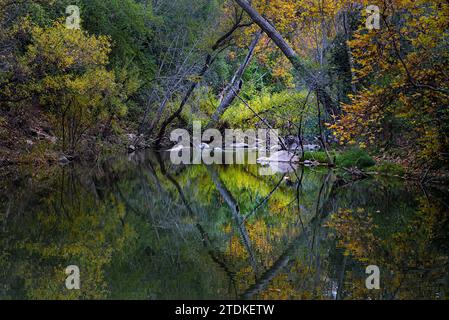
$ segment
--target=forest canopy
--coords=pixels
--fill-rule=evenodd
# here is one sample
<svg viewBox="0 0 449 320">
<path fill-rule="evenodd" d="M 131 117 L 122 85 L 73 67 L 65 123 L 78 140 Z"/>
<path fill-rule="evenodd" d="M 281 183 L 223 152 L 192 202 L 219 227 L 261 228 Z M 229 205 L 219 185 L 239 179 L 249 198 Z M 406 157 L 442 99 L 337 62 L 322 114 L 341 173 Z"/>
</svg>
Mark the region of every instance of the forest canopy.
<svg viewBox="0 0 449 320">
<path fill-rule="evenodd" d="M 449 295 L 449 204 L 449 0 L 0 0 L 0 299 L 366 299 L 447 299 Z M 77 274 L 81 284 L 66 285 Z M 367 280 L 377 278 L 378 285 L 369 287 Z M 250 138 L 248 132 L 270 134 Z M 66 270 L 76 266 L 73 277 Z"/>
<path fill-rule="evenodd" d="M 284 136 L 299 134 L 306 143 L 317 140 L 328 149 L 361 148 L 370 153 L 418 169 L 446 167 L 448 163 L 449 130 L 448 45 L 449 4 L 445 1 L 411 1 L 273 0 L 269 1 L 223 0 L 176 1 L 120 0 L 0 0 L 0 122 L 2 139 L 0 150 L 4 158 L 15 159 L 11 154 L 20 154 L 31 134 L 39 137 L 39 149 L 79 156 L 84 155 L 87 149 L 99 151 L 104 145 L 121 143 L 124 135 L 141 138 L 133 143 L 145 146 L 166 145 L 169 130 L 181 127 L 190 128 L 194 119 L 221 129 L 231 127 L 264 127 L 267 123 L 282 130 Z M 80 29 L 67 28 L 66 21 L 71 18 L 68 6 L 79 7 Z M 368 21 L 378 18 L 378 27 L 369 28 Z M 369 6 L 377 8 L 378 12 L 367 10 Z"/>
</svg>

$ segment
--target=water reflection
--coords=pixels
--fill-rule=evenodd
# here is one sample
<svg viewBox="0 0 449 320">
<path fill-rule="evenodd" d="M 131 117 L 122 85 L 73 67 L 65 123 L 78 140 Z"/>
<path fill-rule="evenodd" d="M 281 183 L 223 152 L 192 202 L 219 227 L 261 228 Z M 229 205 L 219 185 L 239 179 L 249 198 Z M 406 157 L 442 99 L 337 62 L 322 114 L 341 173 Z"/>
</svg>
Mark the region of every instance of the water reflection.
<svg viewBox="0 0 449 320">
<path fill-rule="evenodd" d="M 113 298 L 135 299 L 356 299 L 447 298 L 449 285 L 448 268 L 448 214 L 447 193 L 443 190 L 427 190 L 407 185 L 400 181 L 370 179 L 349 183 L 328 169 L 294 168 L 268 176 L 260 176 L 258 166 L 245 165 L 227 166 L 173 166 L 167 159 L 167 155 L 149 152 L 106 161 L 93 168 L 73 166 L 58 169 L 50 174 L 31 173 L 13 181 L 3 181 L 0 197 L 0 298 L 39 299 Z M 65 266 L 76 264 L 81 268 L 81 291 L 68 291 L 65 287 Z M 367 290 L 365 286 L 365 267 L 372 264 L 381 268 L 381 290 Z"/>
</svg>

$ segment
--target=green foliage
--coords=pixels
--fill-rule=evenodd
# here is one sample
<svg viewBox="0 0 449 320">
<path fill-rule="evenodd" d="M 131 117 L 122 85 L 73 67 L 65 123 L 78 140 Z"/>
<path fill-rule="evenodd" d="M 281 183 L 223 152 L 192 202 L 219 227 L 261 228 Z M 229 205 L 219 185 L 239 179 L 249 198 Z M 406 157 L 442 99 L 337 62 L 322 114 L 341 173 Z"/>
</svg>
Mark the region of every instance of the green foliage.
<svg viewBox="0 0 449 320">
<path fill-rule="evenodd" d="M 405 173 L 405 169 L 402 165 L 390 162 L 382 162 L 374 166 L 368 168 L 369 171 L 372 171 L 377 172 L 382 174 L 395 175 L 403 176 Z"/>
<path fill-rule="evenodd" d="M 319 162 L 320 163 L 326 163 L 328 162 L 328 158 L 325 151 L 320 151 L 314 152 L 306 151 L 308 152 L 304 152 L 304 160 L 315 161 Z M 331 157 L 332 157 L 336 154 L 333 152 L 331 152 Z"/>
<path fill-rule="evenodd" d="M 67 29 L 63 24 L 58 22 L 54 26 L 47 28 L 31 27 L 31 43 L 21 61 L 20 66 L 28 80 L 22 86 L 22 90 L 32 97 L 37 97 L 40 104 L 46 108 L 54 117 L 62 143 L 62 149 L 66 151 L 75 152 L 82 135 L 93 128 L 97 128 L 106 119 L 124 115 L 126 108 L 123 102 L 130 90 L 135 90 L 135 85 L 128 83 L 117 83 L 115 73 L 106 69 L 110 47 L 109 39 L 104 36 L 90 36 L 84 31 Z"/>
<path fill-rule="evenodd" d="M 352 93 L 351 83 L 352 79 L 350 62 L 347 51 L 348 49 L 346 41 L 344 34 L 337 34 L 328 53 L 329 57 L 329 66 L 330 64 L 329 72 L 330 80 L 334 88 L 335 94 L 340 102 L 349 102 L 348 94 Z"/>
<path fill-rule="evenodd" d="M 210 115 L 214 112 L 216 108 L 219 104 L 219 102 L 211 87 L 203 86 L 196 90 L 192 97 L 190 102 L 183 111 L 182 116 L 184 122 L 190 124 L 194 121 L 201 121 L 204 126 L 210 121 Z M 179 105 L 180 101 L 179 100 L 174 103 L 175 106 Z"/>
<path fill-rule="evenodd" d="M 39 107 L 45 110 L 45 118 L 52 118 L 64 150 L 74 150 L 84 134 L 92 138 L 105 138 L 108 133 L 141 129 L 157 115 L 156 132 L 161 122 L 177 109 L 192 81 L 198 84 L 178 119 L 185 128 L 194 120 L 208 121 L 218 105 L 219 96 L 245 57 L 255 29 L 245 14 L 241 15 L 234 1 L 208 0 L 149 1 L 137 0 L 36 0 L 22 1 L 0 0 L 0 107 L 6 110 L 13 107 Z M 304 68 L 301 72 L 294 71 L 290 62 L 265 35 L 256 48 L 254 57 L 243 75 L 241 95 L 253 109 L 284 135 L 296 133 L 301 122 L 305 140 L 311 140 L 319 134 L 314 90 L 306 103 L 309 85 L 305 85 L 303 72 L 307 69 L 326 90 L 336 105 L 343 103 L 344 112 L 323 110 L 322 119 L 342 142 L 361 146 L 385 144 L 386 149 L 400 147 L 423 163 L 432 162 L 436 166 L 447 163 L 448 128 L 447 87 L 447 20 L 449 7 L 443 0 L 430 4 L 422 0 L 416 3 L 412 1 L 398 1 L 383 9 L 392 28 L 382 28 L 375 37 L 360 24 L 360 10 L 341 1 L 333 1 L 321 6 L 318 2 L 296 1 L 254 2 L 254 6 L 270 19 L 291 44 Z M 220 120 L 225 127 L 266 127 L 238 98 Z M 214 62 L 204 76 L 197 76 L 206 55 L 211 53 L 211 46 L 241 18 L 240 25 L 234 32 L 229 43 L 212 54 Z M 66 31 L 63 26 L 68 5 L 80 6 L 82 31 Z M 372 161 L 355 153 L 341 159 L 344 165 L 367 166 Z M 164 108 L 160 103 L 169 94 L 169 101 Z M 404 19 L 398 19 L 399 12 L 404 12 Z M 313 157 L 323 158 L 321 153 Z"/>
<path fill-rule="evenodd" d="M 375 162 L 368 154 L 366 151 L 359 149 L 350 149 L 341 151 L 337 151 L 333 150 L 329 151 L 329 154 L 332 159 L 335 159 L 335 163 L 338 167 L 342 167 L 347 168 L 356 167 L 364 169 L 369 168 L 369 169 L 374 168 Z M 304 152 L 304 160 L 316 161 L 320 163 L 326 163 L 329 161 L 327 155 L 325 151 L 319 151 L 315 152 Z"/>
<path fill-rule="evenodd" d="M 352 148 L 341 153 L 337 155 L 336 159 L 337 165 L 343 167 L 348 168 L 350 167 L 367 168 L 375 165 L 375 161 L 370 157 L 368 153 L 364 150 L 356 148 Z"/>
<path fill-rule="evenodd" d="M 307 93 L 301 92 L 284 91 L 277 93 L 271 93 L 264 90 L 264 91 L 247 101 L 251 108 L 260 115 L 264 117 L 268 117 L 273 126 L 277 128 L 281 128 L 287 118 L 293 123 L 298 124 L 300 121 L 301 115 L 309 111 L 308 105 L 305 106 L 305 101 Z M 225 113 L 222 118 L 223 121 L 228 123 L 232 127 L 246 127 L 251 126 L 260 121 L 251 110 L 248 109 L 243 103 L 236 99 L 236 101 Z"/>
<path fill-rule="evenodd" d="M 352 96 L 350 102 L 342 106 L 343 111 L 334 125 L 330 126 L 338 135 L 342 143 L 378 146 L 387 142 L 392 142 L 408 152 L 408 161 L 419 165 L 431 163 L 436 167 L 447 167 L 449 160 L 447 151 L 449 147 L 448 129 L 449 115 L 447 107 L 449 103 L 448 78 L 449 54 L 448 48 L 449 4 L 444 1 L 393 1 L 387 4 L 381 1 L 377 1 L 387 27 L 381 28 L 374 33 L 368 31 L 361 24 L 350 43 L 354 64 L 354 79 L 359 90 Z M 395 123 L 402 123 L 402 126 L 391 126 Z"/>
<path fill-rule="evenodd" d="M 139 76 L 148 82 L 154 74 L 155 65 L 154 56 L 151 55 L 151 43 L 153 40 L 153 28 L 159 20 L 155 18 L 152 11 L 151 2 L 144 4 L 134 0 L 83 0 L 81 8 L 82 12 L 82 26 L 91 33 L 98 35 L 106 35 L 110 37 L 112 44 L 111 63 L 114 68 L 121 68 L 126 65 L 130 69 L 134 69 L 138 70 Z"/>
</svg>

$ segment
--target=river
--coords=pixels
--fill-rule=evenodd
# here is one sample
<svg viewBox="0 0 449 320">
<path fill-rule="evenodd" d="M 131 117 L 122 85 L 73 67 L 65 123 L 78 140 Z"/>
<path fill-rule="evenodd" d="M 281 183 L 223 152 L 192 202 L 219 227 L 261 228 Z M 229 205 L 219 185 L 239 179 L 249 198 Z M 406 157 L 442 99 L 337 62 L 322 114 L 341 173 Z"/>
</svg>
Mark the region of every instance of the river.
<svg viewBox="0 0 449 320">
<path fill-rule="evenodd" d="M 401 180 L 380 177 L 353 181 L 340 172 L 323 168 L 298 167 L 283 170 L 271 175 L 262 174 L 258 165 L 208 166 L 204 165 L 178 166 L 170 164 L 167 154 L 149 152 L 111 157 L 94 165 L 84 166 L 77 164 L 53 168 L 50 173 L 23 169 L 21 174 L 1 183 L 0 200 L 0 299 L 406 299 L 448 299 L 449 289 L 448 262 L 448 192 L 441 188 L 430 189 Z M 70 265 L 79 266 L 81 290 L 67 290 L 65 268 Z M 378 266 L 380 289 L 367 289 L 367 266 Z"/>
</svg>

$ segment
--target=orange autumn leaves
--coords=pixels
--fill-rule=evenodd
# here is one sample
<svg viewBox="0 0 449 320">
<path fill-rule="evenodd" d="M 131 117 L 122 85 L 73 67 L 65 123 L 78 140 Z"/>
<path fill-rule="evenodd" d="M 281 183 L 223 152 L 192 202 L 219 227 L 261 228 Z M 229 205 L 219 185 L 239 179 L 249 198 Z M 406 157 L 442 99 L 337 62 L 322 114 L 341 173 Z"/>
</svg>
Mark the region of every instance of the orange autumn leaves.
<svg viewBox="0 0 449 320">
<path fill-rule="evenodd" d="M 368 31 L 361 27 L 350 43 L 356 65 L 354 72 L 358 93 L 351 97 L 351 103 L 343 105 L 343 116 L 339 118 L 335 124 L 329 126 L 339 138 L 341 143 L 359 143 L 362 147 L 390 137 L 384 134 L 386 124 L 398 120 L 414 129 L 405 134 L 413 142 L 419 159 L 441 159 L 442 155 L 449 144 L 449 140 L 446 133 L 447 129 L 449 94 L 447 86 L 449 71 L 447 43 L 449 26 L 449 5 L 443 1 L 403 1 L 378 2 L 382 15 L 381 30 Z"/>
<path fill-rule="evenodd" d="M 315 55 L 315 52 L 322 46 L 323 38 L 330 38 L 334 36 L 336 32 L 335 25 L 333 21 L 340 10 L 345 4 L 345 1 L 337 0 L 322 1 L 314 0 L 276 0 L 268 1 L 258 0 L 252 2 L 252 6 L 272 23 L 275 25 L 277 30 L 281 33 L 289 44 L 306 60 Z M 294 79 L 291 72 L 292 68 L 291 64 L 285 56 L 280 52 L 276 46 L 266 35 L 256 50 L 256 56 L 259 61 L 270 69 L 274 78 L 279 79 L 289 87 L 294 87 Z M 245 47 L 250 43 L 254 33 L 259 29 L 257 25 L 253 24 L 236 35 L 236 42 L 238 46 Z M 231 17 L 235 14 L 234 1 L 228 1 L 225 5 L 226 16 Z M 229 57 L 234 58 L 237 57 L 233 52 Z M 318 63 L 318 61 L 310 61 L 313 63 Z"/>
</svg>

